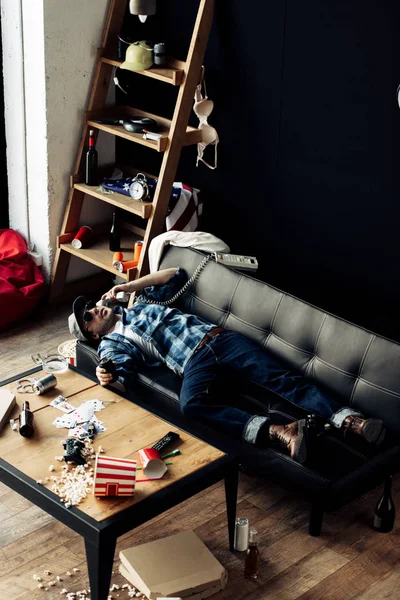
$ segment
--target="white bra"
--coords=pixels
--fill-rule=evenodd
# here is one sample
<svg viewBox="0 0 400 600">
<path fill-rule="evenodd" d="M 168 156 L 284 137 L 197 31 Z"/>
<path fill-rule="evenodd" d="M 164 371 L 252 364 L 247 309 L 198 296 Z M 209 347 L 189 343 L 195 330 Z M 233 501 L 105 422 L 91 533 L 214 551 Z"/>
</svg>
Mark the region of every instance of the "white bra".
<svg viewBox="0 0 400 600">
<path fill-rule="evenodd" d="M 215 128 L 208 124 L 208 118 L 213 110 L 214 106 L 213 101 L 208 99 L 204 75 L 205 70 L 203 65 L 201 76 L 201 81 L 197 86 L 195 92 L 193 110 L 199 120 L 199 124 L 198 129 L 202 130 L 202 141 L 197 145 L 198 151 L 196 166 L 198 166 L 200 160 L 211 169 L 217 169 L 217 146 L 219 142 L 219 137 Z M 215 149 L 214 167 L 205 161 L 203 157 L 205 150 L 208 145 L 214 145 Z M 203 97 L 202 88 L 204 88 L 204 95 Z"/>
</svg>

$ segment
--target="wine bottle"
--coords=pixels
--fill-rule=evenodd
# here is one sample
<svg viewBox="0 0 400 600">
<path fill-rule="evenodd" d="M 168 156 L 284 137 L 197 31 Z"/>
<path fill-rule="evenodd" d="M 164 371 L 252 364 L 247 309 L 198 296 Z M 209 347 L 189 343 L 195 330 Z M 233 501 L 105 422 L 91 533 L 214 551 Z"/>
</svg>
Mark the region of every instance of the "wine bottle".
<svg viewBox="0 0 400 600">
<path fill-rule="evenodd" d="M 89 146 L 88 150 L 86 154 L 85 179 L 85 183 L 92 186 L 98 184 L 98 155 L 97 151 L 94 146 L 94 130 L 89 130 Z"/>
<path fill-rule="evenodd" d="M 375 508 L 374 523 L 374 528 L 381 532 L 388 532 L 393 529 L 395 517 L 395 506 L 391 494 L 392 476 L 388 476 L 385 481 L 383 493 Z"/>
<path fill-rule="evenodd" d="M 29 438 L 34 434 L 34 428 L 33 424 L 34 416 L 30 408 L 29 402 L 25 401 L 23 404 L 22 411 L 19 418 L 20 422 L 19 428 L 19 432 L 21 436 Z"/>
<path fill-rule="evenodd" d="M 113 213 L 113 217 L 112 224 L 109 236 L 109 247 L 110 251 L 116 252 L 120 250 L 120 230 L 118 221 L 117 216 L 117 209 Z"/>
<path fill-rule="evenodd" d="M 257 544 L 257 531 L 251 528 L 249 536 L 249 544 L 246 555 L 245 562 L 244 575 L 248 578 L 255 579 L 258 577 L 259 559 L 259 552 Z"/>
</svg>

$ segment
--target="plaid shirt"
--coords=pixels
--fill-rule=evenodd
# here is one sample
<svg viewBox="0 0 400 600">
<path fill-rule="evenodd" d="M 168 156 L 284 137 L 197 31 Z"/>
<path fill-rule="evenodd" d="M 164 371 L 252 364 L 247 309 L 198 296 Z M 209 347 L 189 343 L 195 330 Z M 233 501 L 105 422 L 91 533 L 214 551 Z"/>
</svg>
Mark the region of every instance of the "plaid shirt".
<svg viewBox="0 0 400 600">
<path fill-rule="evenodd" d="M 217 326 L 194 315 L 185 314 L 177 309 L 158 305 L 140 303 L 140 296 L 131 308 L 123 310 L 121 317 L 125 326 L 129 327 L 136 334 L 153 345 L 163 358 L 165 365 L 178 374 L 182 375 L 185 367 L 199 343 L 208 332 Z M 131 387 L 136 375 L 137 370 L 140 365 L 159 366 L 160 362 L 146 356 L 143 352 L 133 341 L 118 333 L 111 333 L 103 338 L 99 346 L 98 351 L 101 358 L 109 358 L 117 363 L 116 368 L 118 380 L 128 391 Z M 180 268 L 165 285 L 148 287 L 143 290 L 143 295 L 153 300 L 164 301 L 172 297 L 183 285 L 186 281 L 185 272 Z"/>
</svg>

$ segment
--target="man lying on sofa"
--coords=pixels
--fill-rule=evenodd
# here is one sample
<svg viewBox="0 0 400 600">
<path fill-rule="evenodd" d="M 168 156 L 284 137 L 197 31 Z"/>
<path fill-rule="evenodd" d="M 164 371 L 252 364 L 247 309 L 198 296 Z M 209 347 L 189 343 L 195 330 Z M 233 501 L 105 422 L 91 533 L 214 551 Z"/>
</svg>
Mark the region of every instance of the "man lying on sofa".
<svg viewBox="0 0 400 600">
<path fill-rule="evenodd" d="M 364 418 L 362 414 L 349 407 L 343 407 L 335 400 L 305 380 L 302 375 L 288 371 L 274 358 L 256 343 L 241 334 L 220 328 L 194 315 L 186 314 L 175 308 L 144 301 L 167 302 L 186 282 L 185 272 L 179 267 L 156 272 L 125 284 L 115 286 L 101 298 L 115 300 L 117 292 L 136 292 L 146 288 L 131 308 L 117 312 L 112 308 L 94 305 L 81 296 L 74 301 L 69 323 L 70 332 L 80 341 L 100 341 L 98 352 L 101 358 L 110 358 L 115 364 L 119 384 L 127 391 L 132 388 L 138 364 L 157 366 L 164 364 L 183 378 L 180 396 L 180 405 L 183 413 L 231 436 L 262 447 L 277 442 L 286 448 L 293 460 L 302 463 L 307 459 L 307 443 L 304 419 L 284 425 L 273 424 L 268 416 L 252 414 L 229 405 L 222 399 L 211 394 L 210 387 L 222 367 L 239 370 L 241 375 L 311 412 L 324 416 L 335 427 L 361 436 L 368 442 L 379 444 L 383 441 L 385 431 L 382 420 Z M 102 386 L 111 383 L 112 375 L 98 366 L 95 372 Z"/>
</svg>

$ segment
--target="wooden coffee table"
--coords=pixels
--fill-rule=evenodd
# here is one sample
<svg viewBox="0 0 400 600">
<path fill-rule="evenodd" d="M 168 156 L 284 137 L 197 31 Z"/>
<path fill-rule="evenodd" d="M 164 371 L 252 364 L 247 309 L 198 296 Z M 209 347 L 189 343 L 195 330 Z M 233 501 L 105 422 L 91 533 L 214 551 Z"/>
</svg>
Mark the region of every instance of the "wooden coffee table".
<svg viewBox="0 0 400 600">
<path fill-rule="evenodd" d="M 73 369 L 65 373 L 57 376 L 59 386 L 42 396 L 17 393 L 17 406 L 10 418 L 17 418 L 24 401 L 28 400 L 34 413 L 35 433 L 33 438 L 25 439 L 7 425 L 0 434 L 0 478 L 5 484 L 84 537 L 86 550 L 92 600 L 106 600 L 109 593 L 113 560 L 117 538 L 123 534 L 221 480 L 225 479 L 225 486 L 230 550 L 233 548 L 238 479 L 237 459 L 228 456 L 216 448 L 175 427 L 120 396 L 109 389 L 103 388 Z M 66 508 L 58 496 L 51 491 L 52 481 L 40 486 L 36 481 L 61 472 L 63 463 L 54 459 L 64 453 L 62 442 L 68 434 L 68 429 L 58 429 L 51 424 L 55 418 L 64 414 L 48 404 L 60 393 L 72 404 L 78 406 L 86 400 L 97 399 L 111 402 L 97 415 L 107 429 L 94 439 L 95 450 L 101 443 L 106 455 L 122 458 L 137 458 L 137 451 L 142 448 L 150 447 L 170 430 L 177 431 L 181 439 L 179 446 L 181 454 L 173 459 L 173 465 L 169 466 L 167 474 L 163 480 L 137 483 L 135 495 L 130 499 L 109 498 L 98 499 L 91 495 L 76 507 Z M 14 379 L 2 382 L 0 386 L 14 392 L 21 375 Z M 49 472 L 49 464 L 55 465 L 56 473 Z M 37 369 L 33 376 L 39 377 L 45 374 Z M 139 470 L 138 479 L 143 479 L 144 475 Z"/>
</svg>

